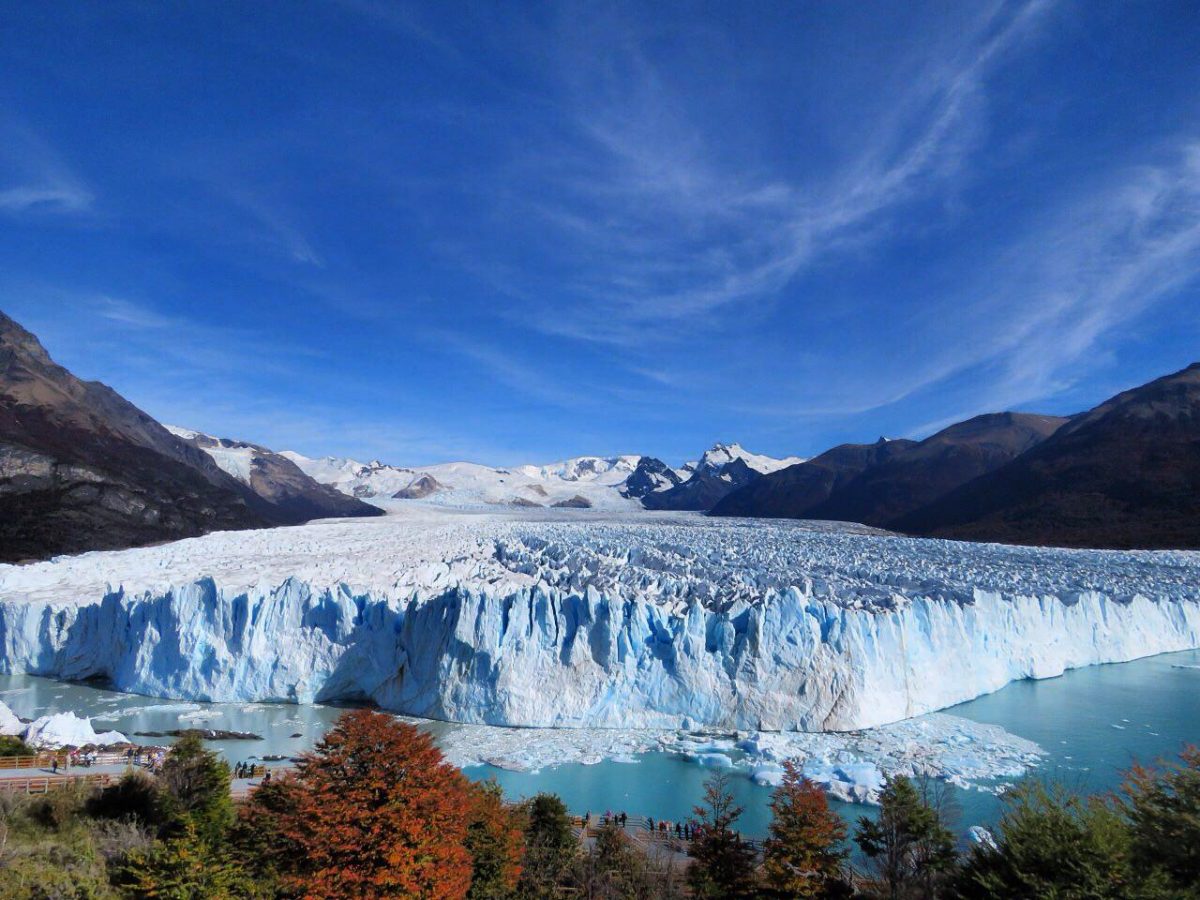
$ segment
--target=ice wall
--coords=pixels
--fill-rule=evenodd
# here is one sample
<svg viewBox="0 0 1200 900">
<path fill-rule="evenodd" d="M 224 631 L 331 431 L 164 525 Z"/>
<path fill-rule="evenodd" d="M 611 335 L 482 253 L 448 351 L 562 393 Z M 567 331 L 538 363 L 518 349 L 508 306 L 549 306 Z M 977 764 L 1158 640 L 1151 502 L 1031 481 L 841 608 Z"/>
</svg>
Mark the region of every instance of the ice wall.
<svg viewBox="0 0 1200 900">
<path fill-rule="evenodd" d="M 849 730 L 888 723 L 988 693 L 1017 678 L 1055 676 L 1068 668 L 1200 646 L 1200 605 L 1189 592 L 1164 588 L 1162 596 L 1090 589 L 1039 593 L 977 588 L 952 592 L 927 583 L 903 595 L 890 587 L 869 604 L 813 579 L 722 599 L 685 572 L 663 571 L 659 583 L 611 579 L 608 592 L 574 575 L 502 580 L 475 577 L 431 590 L 357 590 L 342 584 L 320 587 L 293 576 L 270 586 L 224 588 L 212 578 L 134 594 L 114 588 L 97 597 L 0 599 L 0 668 L 66 679 L 108 678 L 116 689 L 162 697 L 214 701 L 370 699 L 399 712 L 460 722 L 523 726 L 686 727 L 702 724 L 745 729 Z"/>
</svg>

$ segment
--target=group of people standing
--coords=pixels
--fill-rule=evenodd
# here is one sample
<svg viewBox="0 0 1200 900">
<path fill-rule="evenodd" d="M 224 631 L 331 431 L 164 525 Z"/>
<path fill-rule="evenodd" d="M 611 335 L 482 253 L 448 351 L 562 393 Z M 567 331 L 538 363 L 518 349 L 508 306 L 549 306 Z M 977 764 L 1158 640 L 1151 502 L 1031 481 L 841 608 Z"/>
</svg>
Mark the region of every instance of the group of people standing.
<svg viewBox="0 0 1200 900">
<path fill-rule="evenodd" d="M 271 778 L 271 772 L 266 766 L 262 764 L 238 762 L 234 768 L 234 777 L 237 779 L 252 779 L 261 775 L 264 782 L 269 782 Z"/>
<path fill-rule="evenodd" d="M 647 817 L 646 826 L 652 832 L 664 837 L 668 836 L 673 832 L 676 840 L 689 841 L 697 836 L 698 826 L 685 822 L 678 822 L 672 823 L 665 820 L 656 820 L 651 817 Z M 600 826 L 604 826 L 611 822 L 622 828 L 627 826 L 628 817 L 625 812 L 615 813 L 607 811 L 599 817 Z M 582 823 L 585 830 L 591 825 L 590 810 L 582 816 Z"/>
</svg>

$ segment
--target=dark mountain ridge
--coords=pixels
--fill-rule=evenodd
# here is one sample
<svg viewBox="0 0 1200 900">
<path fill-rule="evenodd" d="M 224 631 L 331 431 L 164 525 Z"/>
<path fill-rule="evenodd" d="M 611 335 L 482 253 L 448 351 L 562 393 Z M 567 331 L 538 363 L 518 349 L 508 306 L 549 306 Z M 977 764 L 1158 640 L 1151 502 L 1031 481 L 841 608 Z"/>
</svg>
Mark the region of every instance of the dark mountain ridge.
<svg viewBox="0 0 1200 900">
<path fill-rule="evenodd" d="M 1200 547 L 1200 362 L 1188 368 L 1119 394 L 1067 423 L 1048 439 L 992 473 L 961 486 L 925 508 L 898 519 L 896 526 L 912 533 L 964 539 L 1086 547 L 1139 548 Z"/>
<path fill-rule="evenodd" d="M 292 511 L 271 502 L 222 471 L 204 450 L 179 438 L 103 383 L 82 381 L 54 362 L 34 335 L 0 311 L 0 561 L 18 561 L 97 549 L 114 549 L 192 536 L 210 531 L 259 527 L 302 521 Z"/>
</svg>

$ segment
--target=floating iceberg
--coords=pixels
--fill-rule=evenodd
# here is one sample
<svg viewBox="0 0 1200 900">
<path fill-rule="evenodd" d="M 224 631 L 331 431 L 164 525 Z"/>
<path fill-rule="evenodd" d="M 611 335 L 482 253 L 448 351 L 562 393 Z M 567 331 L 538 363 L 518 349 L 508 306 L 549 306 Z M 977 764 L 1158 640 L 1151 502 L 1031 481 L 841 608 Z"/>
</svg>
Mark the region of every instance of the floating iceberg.
<svg viewBox="0 0 1200 900">
<path fill-rule="evenodd" d="M 0 736 L 19 736 L 24 733 L 26 726 L 6 703 L 0 702 Z"/>
<path fill-rule="evenodd" d="M 761 785 L 776 785 L 782 781 L 784 760 L 798 760 L 803 774 L 839 800 L 860 803 L 876 803 L 885 776 L 926 776 L 945 780 L 960 787 L 996 792 L 1037 764 L 1044 754 L 1037 744 L 1006 732 L 1003 728 L 941 713 L 936 713 L 868 730 L 845 733 L 752 732 L 702 732 L 671 730 L 558 729 L 502 728 L 470 725 L 445 727 L 438 736 L 439 747 L 451 762 L 461 767 L 488 765 L 525 772 L 570 763 L 590 764 L 604 760 L 628 760 L 642 753 L 665 752 L 704 766 L 738 771 Z"/>
<path fill-rule="evenodd" d="M 42 716 L 28 724 L 23 723 L 6 704 L 0 702 L 0 734 L 21 737 L 29 746 L 41 748 L 78 747 L 90 745 L 98 746 L 127 743 L 126 736 L 114 731 L 96 733 L 89 719 L 77 717 L 73 712 L 64 712 Z"/>
<path fill-rule="evenodd" d="M 372 700 L 393 711 L 446 721 L 518 726 L 843 731 L 895 722 L 994 691 L 1015 679 L 1054 677 L 1069 668 L 1200 646 L 1200 553 L 1108 552 L 1009 547 L 859 534 L 833 526 L 645 514 L 571 521 L 425 512 L 409 517 L 328 521 L 291 528 L 215 534 L 150 548 L 92 553 L 24 566 L 0 566 L 0 669 L 68 679 L 105 678 L 117 689 L 172 699 L 247 702 L 271 701 Z"/>
</svg>

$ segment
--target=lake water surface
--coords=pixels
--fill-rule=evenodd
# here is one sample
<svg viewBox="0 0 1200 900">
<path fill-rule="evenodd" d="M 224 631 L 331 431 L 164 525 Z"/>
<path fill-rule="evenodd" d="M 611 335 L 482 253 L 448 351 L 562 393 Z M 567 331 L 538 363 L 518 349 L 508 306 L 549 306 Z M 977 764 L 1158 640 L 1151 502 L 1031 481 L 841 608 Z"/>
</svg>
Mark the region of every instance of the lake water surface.
<svg viewBox="0 0 1200 900">
<path fill-rule="evenodd" d="M 995 693 L 945 710 L 951 714 L 998 726 L 1040 744 L 1048 755 L 1036 774 L 1091 792 L 1113 789 L 1130 763 L 1175 755 L 1186 743 L 1200 743 L 1200 651 L 1186 651 L 1126 663 L 1083 668 L 1054 679 L 1017 682 Z M 167 701 L 108 691 L 91 685 L 68 684 L 26 676 L 0 676 L 0 698 L 24 718 L 66 710 L 94 717 L 97 729 L 118 729 L 140 744 L 167 743 L 163 738 L 139 737 L 134 733 L 198 727 L 258 733 L 262 740 L 212 742 L 231 761 L 277 755 L 289 757 L 310 748 L 345 709 L 330 705 L 208 704 Z M 674 755 L 655 753 L 639 755 L 626 762 L 606 761 L 592 765 L 568 764 L 525 773 L 482 766 L 465 770 L 473 778 L 494 777 L 513 798 L 544 791 L 557 792 L 574 812 L 628 811 L 671 820 L 687 818 L 711 771 Z M 733 773 L 733 789 L 745 809 L 741 830 L 759 837 L 766 832 L 770 789 L 758 786 L 743 774 Z M 991 793 L 959 790 L 954 792 L 961 810 L 959 828 L 996 822 L 1002 803 Z M 852 819 L 871 811 L 868 807 L 834 804 L 842 814 Z M 435 735 L 456 726 L 440 723 L 427 723 Z"/>
</svg>

